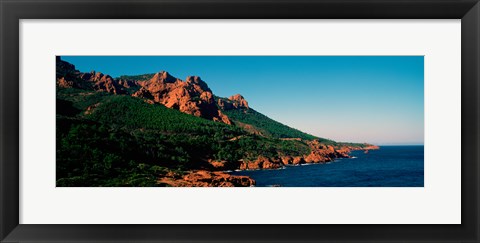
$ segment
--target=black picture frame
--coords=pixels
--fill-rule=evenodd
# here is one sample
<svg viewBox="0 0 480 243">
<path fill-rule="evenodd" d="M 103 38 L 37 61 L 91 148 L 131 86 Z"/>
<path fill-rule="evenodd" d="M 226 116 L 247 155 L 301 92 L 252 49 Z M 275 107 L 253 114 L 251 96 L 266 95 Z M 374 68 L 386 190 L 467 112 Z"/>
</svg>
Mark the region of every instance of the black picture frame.
<svg viewBox="0 0 480 243">
<path fill-rule="evenodd" d="M 302 0 L 176 0 L 120 0 L 116 1 L 104 0 L 93 1 L 89 0 L 0 0 L 1 29 L 0 62 L 1 71 L 0 90 L 0 200 L 0 241 L 5 242 L 213 242 L 426 242 L 480 242 L 479 207 L 479 141 L 480 21 L 480 5 L 478 0 Z M 279 19 L 461 19 L 461 95 L 462 189 L 461 216 L 463 222 L 459 225 L 27 225 L 19 224 L 19 19 L 155 19 L 159 18 L 180 19 L 264 19 L 268 18 Z"/>
</svg>

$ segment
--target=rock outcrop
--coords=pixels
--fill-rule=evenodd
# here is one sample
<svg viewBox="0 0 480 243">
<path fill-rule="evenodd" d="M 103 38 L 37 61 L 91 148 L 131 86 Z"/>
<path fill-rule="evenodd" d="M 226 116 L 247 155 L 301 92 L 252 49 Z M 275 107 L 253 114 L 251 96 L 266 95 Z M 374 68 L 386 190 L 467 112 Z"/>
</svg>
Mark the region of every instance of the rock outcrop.
<svg viewBox="0 0 480 243">
<path fill-rule="evenodd" d="M 248 103 L 241 94 L 237 94 L 230 97 L 229 96 L 229 100 L 233 102 L 233 106 L 236 108 L 244 108 L 248 109 L 249 108 Z"/>
<path fill-rule="evenodd" d="M 365 147 L 364 146 L 363 150 L 378 150 L 379 148 L 379 146 L 375 145 L 370 145 Z"/>
<path fill-rule="evenodd" d="M 304 164 L 305 162 L 304 158 L 301 156 L 297 156 L 293 158 L 292 163 L 293 165 L 297 165 Z"/>
<path fill-rule="evenodd" d="M 100 72 L 97 72 L 93 71 L 89 73 L 80 73 L 79 78 L 84 81 L 92 83 L 94 91 L 95 90 L 100 91 L 104 91 L 115 94 L 126 94 L 126 91 L 122 88 L 124 87 L 117 82 L 119 81 L 114 80 L 110 75 L 106 75 Z"/>
<path fill-rule="evenodd" d="M 62 88 L 81 88 L 82 84 L 76 84 L 78 83 L 74 81 L 77 81 L 78 77 L 77 76 L 81 73 L 77 70 L 76 70 L 74 65 L 62 60 L 58 55 L 56 58 L 56 81 L 58 86 Z"/>
<path fill-rule="evenodd" d="M 90 89 L 98 91 L 103 91 L 115 94 L 125 94 L 126 92 L 123 88 L 123 86 L 119 84 L 117 80 L 113 79 L 111 76 L 102 74 L 102 73 L 93 71 L 89 73 L 83 73 L 76 70 L 74 65 L 64 61 L 60 57 L 56 57 L 56 73 L 57 85 L 62 88 L 71 88 Z"/>
<path fill-rule="evenodd" d="M 218 98 L 217 101 L 218 106 L 223 110 L 242 109 L 246 110 L 250 108 L 249 107 L 248 103 L 242 95 L 238 94 L 231 96 L 228 99 L 224 98 Z"/>
<path fill-rule="evenodd" d="M 61 77 L 57 78 L 57 85 L 62 88 L 71 88 L 76 87 L 75 83 L 71 80 L 68 80 L 64 77 Z"/>
<path fill-rule="evenodd" d="M 173 108 L 185 113 L 215 121 L 231 124 L 231 120 L 219 110 L 215 102 L 212 92 L 206 83 L 197 76 L 190 76 L 184 81 L 183 81 L 172 76 L 167 72 L 164 71 L 157 73 L 148 81 L 140 83 L 142 87 L 132 95 L 134 96 L 152 100 L 156 103 L 162 104 L 169 108 Z"/>
<path fill-rule="evenodd" d="M 307 142 L 311 150 L 310 154 L 304 156 L 304 159 L 306 163 L 323 163 L 327 162 L 332 161 L 337 158 L 347 158 L 349 157 L 348 153 L 351 151 L 345 149 L 339 150 L 335 149 L 332 145 L 325 145 L 321 143 L 317 140 L 314 140 Z"/>
<path fill-rule="evenodd" d="M 177 187 L 250 187 L 255 185 L 255 181 L 247 176 L 236 176 L 221 172 L 216 171 L 214 172 L 202 170 L 192 171 L 184 175 L 175 174 L 171 172 L 157 181 L 158 185 Z"/>
<path fill-rule="evenodd" d="M 241 170 L 247 170 L 268 169 L 277 169 L 282 167 L 283 165 L 280 161 L 274 158 L 268 158 L 263 156 L 259 156 L 255 161 L 242 161 L 239 168 Z"/>
</svg>

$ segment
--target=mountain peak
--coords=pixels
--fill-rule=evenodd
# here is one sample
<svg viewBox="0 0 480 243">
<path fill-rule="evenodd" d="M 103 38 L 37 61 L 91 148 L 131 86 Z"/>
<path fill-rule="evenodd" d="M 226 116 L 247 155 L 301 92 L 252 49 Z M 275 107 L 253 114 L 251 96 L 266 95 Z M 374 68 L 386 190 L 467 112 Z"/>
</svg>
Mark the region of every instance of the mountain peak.
<svg viewBox="0 0 480 243">
<path fill-rule="evenodd" d="M 231 122 L 217 107 L 211 90 L 209 89 L 207 84 L 197 76 L 190 76 L 184 81 L 183 81 L 172 76 L 163 70 L 162 72 L 157 73 L 148 81 L 140 83 L 141 88 L 136 92 L 131 95 L 137 97 L 142 97 L 150 100 L 154 103 L 159 103 L 164 105 L 169 108 L 173 108 L 185 113 L 215 121 L 219 121 L 227 124 L 231 124 Z"/>
<path fill-rule="evenodd" d="M 232 101 L 235 108 L 249 108 L 248 103 L 245 99 L 241 94 L 236 94 L 229 97 L 229 100 Z"/>
<path fill-rule="evenodd" d="M 203 82 L 203 80 L 198 76 L 187 76 L 186 81 L 188 83 L 196 83 Z"/>
<path fill-rule="evenodd" d="M 198 87 L 203 91 L 211 92 L 210 88 L 209 88 L 207 83 L 204 81 L 198 76 L 188 76 L 186 79 L 186 84 L 191 86 Z"/>
<path fill-rule="evenodd" d="M 152 82 L 172 83 L 176 82 L 177 80 L 178 79 L 174 77 L 167 72 L 165 71 L 159 71 L 161 72 L 157 72 L 150 80 Z"/>
</svg>

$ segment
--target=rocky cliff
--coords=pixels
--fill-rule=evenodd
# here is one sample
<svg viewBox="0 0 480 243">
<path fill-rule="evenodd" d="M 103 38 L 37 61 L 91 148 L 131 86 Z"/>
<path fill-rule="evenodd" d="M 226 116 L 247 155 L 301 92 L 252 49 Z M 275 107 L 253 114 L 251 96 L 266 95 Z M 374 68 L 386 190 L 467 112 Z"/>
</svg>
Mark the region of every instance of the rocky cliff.
<svg viewBox="0 0 480 243">
<path fill-rule="evenodd" d="M 115 94 L 125 94 L 127 93 L 124 88 L 119 82 L 108 75 L 104 75 L 103 73 L 93 71 L 89 73 L 83 73 L 76 70 L 74 65 L 64 61 L 57 57 L 56 62 L 57 71 L 56 73 L 57 85 L 62 88 L 70 88 L 91 89 L 97 91 L 104 91 Z"/>
<path fill-rule="evenodd" d="M 243 109 L 249 109 L 248 103 L 245 98 L 242 95 L 238 94 L 237 94 L 232 96 L 227 99 L 223 98 L 217 98 L 217 102 L 219 107 L 223 110 Z"/>
<path fill-rule="evenodd" d="M 153 78 L 145 82 L 140 83 L 141 88 L 131 96 L 144 98 L 164 105 L 169 108 L 173 108 L 185 113 L 211 120 L 231 124 L 230 119 L 219 110 L 215 102 L 212 92 L 206 83 L 199 76 L 189 76 L 183 81 L 170 75 L 168 72 L 162 71 L 163 72 L 156 73 Z"/>
<path fill-rule="evenodd" d="M 182 175 L 182 174 L 172 172 L 167 174 L 167 175 L 158 179 L 158 182 L 160 185 L 172 187 L 248 187 L 255 186 L 255 181 L 247 176 L 236 176 L 232 175 L 222 172 L 213 172 L 202 170 L 197 170 Z"/>
</svg>

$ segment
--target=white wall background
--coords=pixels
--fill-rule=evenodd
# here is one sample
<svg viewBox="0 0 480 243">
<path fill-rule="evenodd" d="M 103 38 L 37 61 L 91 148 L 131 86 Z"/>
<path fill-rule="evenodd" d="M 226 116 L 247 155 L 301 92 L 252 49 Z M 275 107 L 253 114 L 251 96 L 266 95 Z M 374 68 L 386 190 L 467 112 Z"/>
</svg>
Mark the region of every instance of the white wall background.
<svg viewBox="0 0 480 243">
<path fill-rule="evenodd" d="M 20 25 L 21 136 L 20 189 L 20 224 L 77 224 L 106 223 L 111 224 L 256 223 L 278 224 L 282 223 L 357 224 L 371 223 L 402 224 L 459 224 L 461 220 L 460 168 L 461 138 L 460 20 L 147 20 L 21 20 Z M 425 188 L 55 188 L 55 55 L 425 55 Z"/>
</svg>

